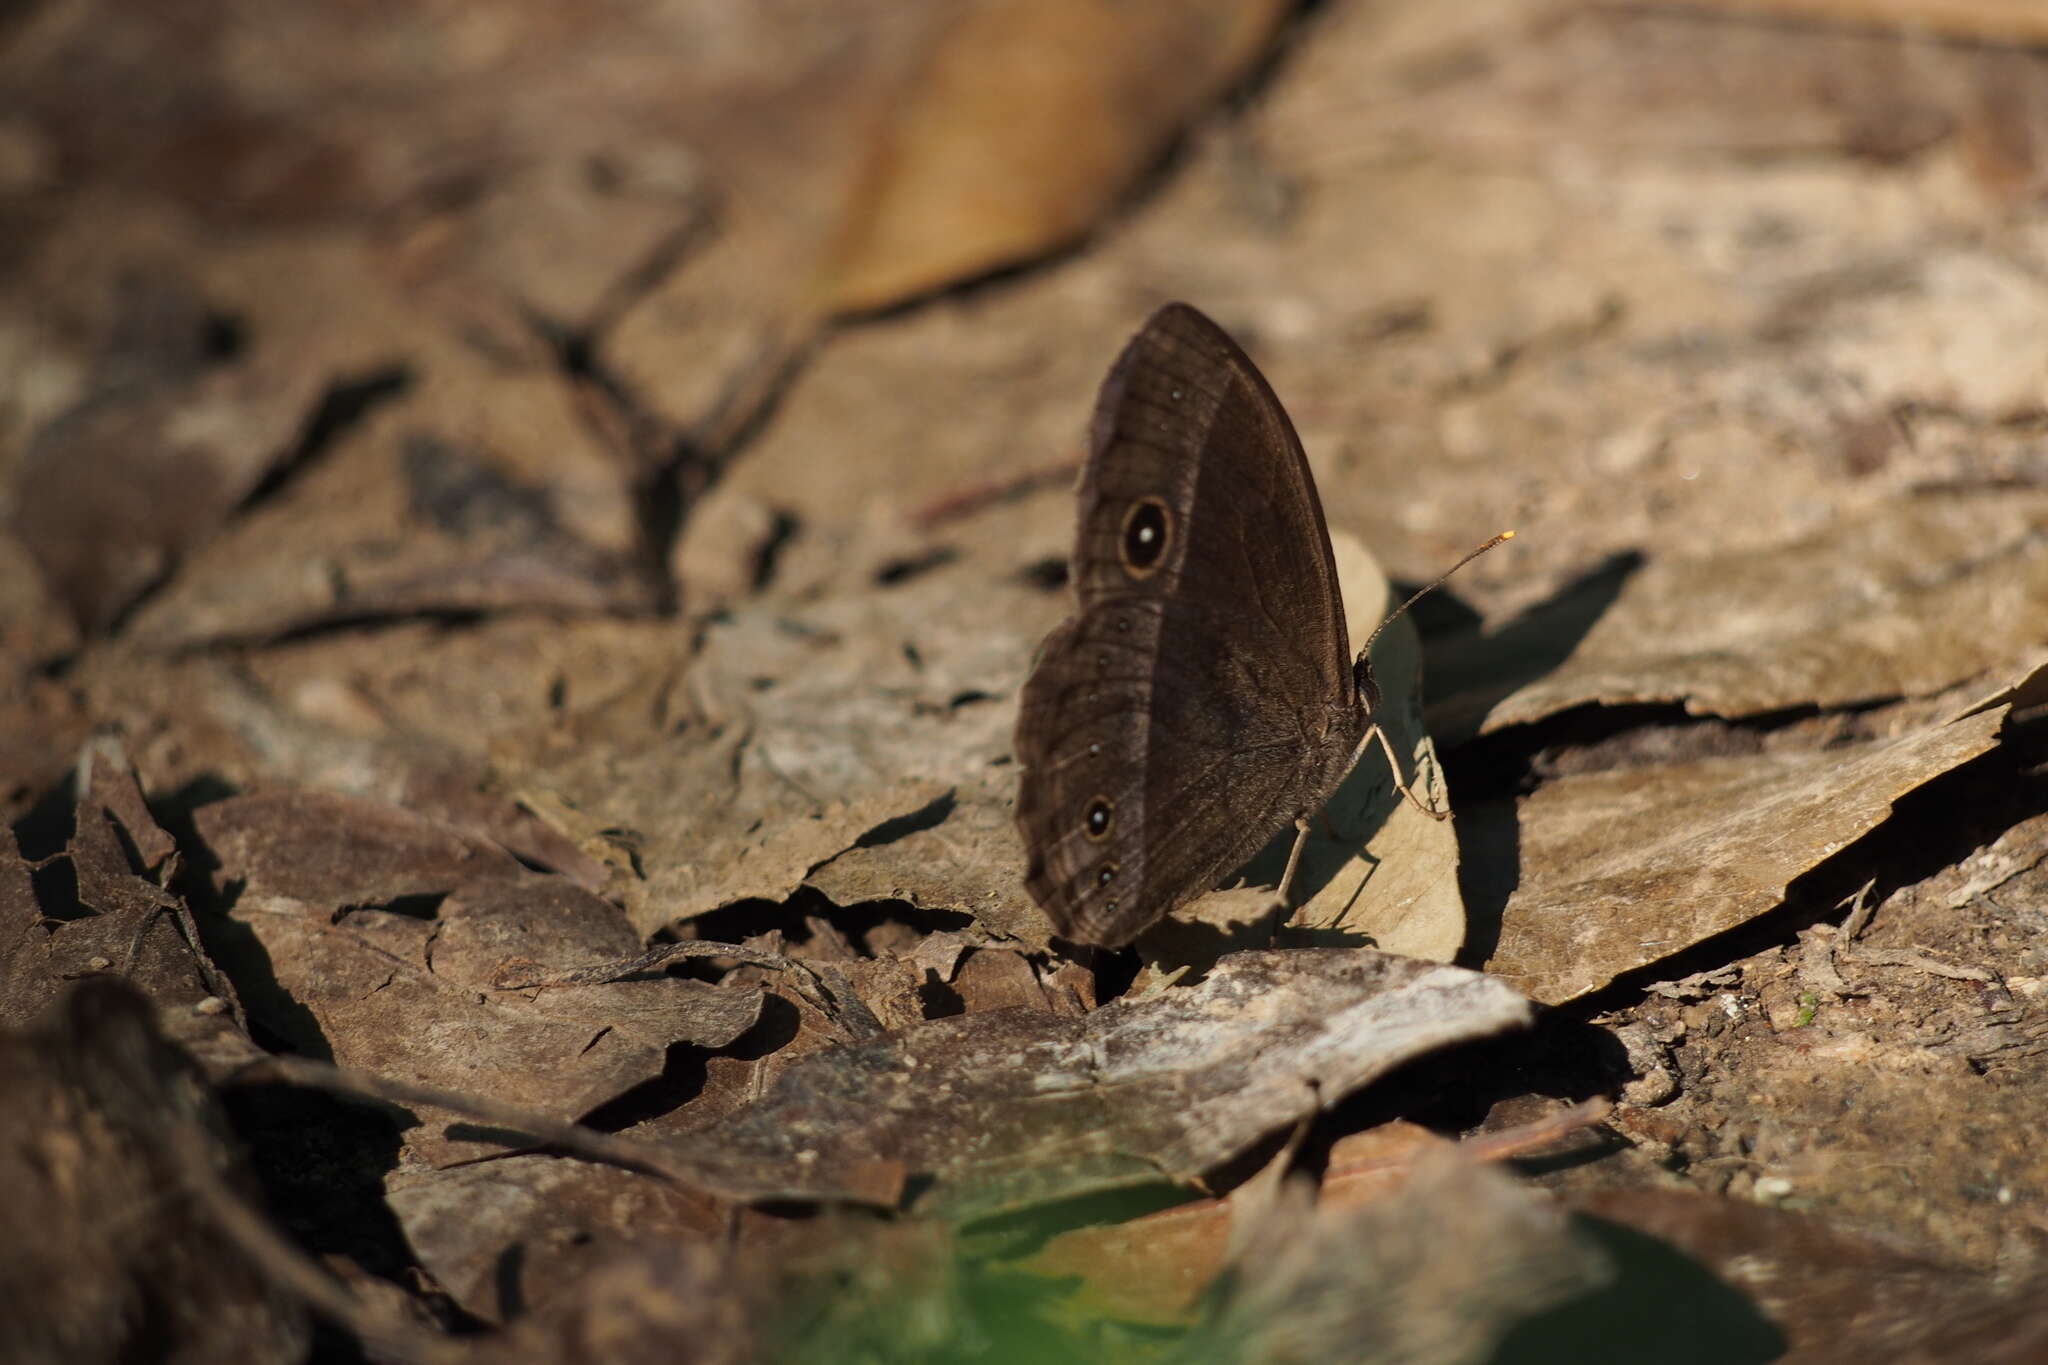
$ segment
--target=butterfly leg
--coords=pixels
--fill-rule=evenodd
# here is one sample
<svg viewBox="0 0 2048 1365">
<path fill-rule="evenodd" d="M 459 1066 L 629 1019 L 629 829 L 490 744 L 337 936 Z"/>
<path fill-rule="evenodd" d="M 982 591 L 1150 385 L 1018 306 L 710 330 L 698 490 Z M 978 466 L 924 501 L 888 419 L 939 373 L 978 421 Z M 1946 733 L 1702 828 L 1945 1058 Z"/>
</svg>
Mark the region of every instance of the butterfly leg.
<svg viewBox="0 0 2048 1365">
<path fill-rule="evenodd" d="M 1305 812 L 1293 821 L 1297 834 L 1284 873 L 1275 892 L 1273 908 L 1289 909 L 1291 891 L 1312 826 Z"/>
<path fill-rule="evenodd" d="M 1374 724 L 1365 740 L 1361 742 L 1361 751 L 1366 743 L 1376 737 L 1387 760 L 1395 787 L 1408 801 L 1424 814 L 1434 820 L 1441 821 L 1449 819 L 1451 814 L 1449 810 L 1440 811 L 1418 799 L 1403 779 L 1401 766 L 1383 727 Z"/>
<path fill-rule="evenodd" d="M 1387 760 L 1395 787 L 1411 804 L 1434 820 L 1441 821 L 1449 819 L 1451 812 L 1437 810 L 1417 798 L 1401 776 L 1401 769 L 1385 731 L 1379 725 L 1373 725 L 1360 741 L 1354 753 L 1353 766 L 1363 757 L 1367 749 L 1377 740 Z M 1325 832 L 1334 842 L 1347 843 L 1355 841 L 1337 830 L 1326 806 L 1322 813 L 1322 820 Z"/>
</svg>

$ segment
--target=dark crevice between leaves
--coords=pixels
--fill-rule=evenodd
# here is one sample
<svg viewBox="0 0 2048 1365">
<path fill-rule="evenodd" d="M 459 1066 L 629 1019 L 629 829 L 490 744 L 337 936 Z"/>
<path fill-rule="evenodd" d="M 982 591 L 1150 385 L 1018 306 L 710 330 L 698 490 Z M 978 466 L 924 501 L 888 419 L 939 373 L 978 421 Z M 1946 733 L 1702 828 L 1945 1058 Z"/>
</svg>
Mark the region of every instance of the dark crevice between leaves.
<svg viewBox="0 0 2048 1365">
<path fill-rule="evenodd" d="M 1823 748 L 1856 741 L 1855 719 L 1894 703 L 1895 697 L 1828 707 L 1804 705 L 1732 719 L 1691 713 L 1680 703 L 1582 704 L 1526 724 L 1505 727 L 1444 752 L 1442 760 L 1448 783 L 1461 801 L 1475 802 L 1525 795 L 1552 778 L 1708 758 L 1752 755 L 1764 751 L 1768 736 L 1825 716 L 1842 718 L 1841 733 L 1828 737 Z"/>
<path fill-rule="evenodd" d="M 209 888 L 220 867 L 216 854 L 200 838 L 195 820 L 198 809 L 240 794 L 241 788 L 218 773 L 209 772 L 195 775 L 173 791 L 149 798 L 148 807 L 160 827 L 171 836 L 180 854 L 179 869 L 169 889 L 192 906 L 207 904 L 213 899 Z"/>
<path fill-rule="evenodd" d="M 857 838 L 851 847 L 857 849 L 867 849 L 891 843 L 913 834 L 934 828 L 950 817 L 957 805 L 955 790 L 949 789 L 914 811 L 885 820 Z"/>
<path fill-rule="evenodd" d="M 1049 556 L 1031 562 L 1019 571 L 1019 577 L 1029 585 L 1048 592 L 1056 592 L 1064 588 L 1069 581 L 1070 573 L 1068 561 L 1063 557 Z"/>
<path fill-rule="evenodd" d="M 925 981 L 916 989 L 922 1017 L 927 1020 L 957 1017 L 966 1013 L 966 1000 L 951 983 L 939 978 L 936 972 L 927 970 Z"/>
<path fill-rule="evenodd" d="M 31 863 L 47 859 L 64 851 L 74 834 L 77 802 L 75 769 L 66 773 L 64 779 L 44 791 L 14 825 L 14 833 L 22 856 Z"/>
<path fill-rule="evenodd" d="M 70 857 L 58 854 L 30 867 L 31 884 L 40 914 L 51 921 L 70 922 L 94 917 L 99 912 L 81 902 L 76 869 Z"/>
<path fill-rule="evenodd" d="M 232 983 L 244 1006 L 251 1039 L 268 1052 L 301 1055 L 332 1064 L 336 1057 L 316 1014 L 279 982 L 269 952 L 255 932 L 230 914 L 246 888 L 246 882 L 230 878 L 216 889 L 214 878 L 221 865 L 219 857 L 199 836 L 190 813 L 196 807 L 159 813 L 160 824 L 175 838 L 183 861 L 171 888 L 190 908 L 203 952 Z M 203 778 L 187 788 L 204 784 Z"/>
<path fill-rule="evenodd" d="M 339 906 L 332 913 L 330 923 L 340 924 L 355 912 L 363 910 L 376 910 L 412 919 L 429 922 L 437 920 L 440 908 L 446 898 L 446 892 L 433 892 L 397 896 L 387 900 Z"/>
<path fill-rule="evenodd" d="M 662 1074 L 639 1084 L 586 1113 L 579 1121 L 585 1126 L 604 1133 L 618 1133 L 669 1114 L 695 1100 L 705 1090 L 712 1058 L 726 1058 L 747 1062 L 762 1061 L 795 1041 L 802 1028 L 802 1015 L 792 1002 L 770 991 L 764 994 L 762 1013 L 752 1028 L 722 1048 L 704 1048 L 681 1042 L 667 1048 Z"/>
<path fill-rule="evenodd" d="M 1487 1128 L 1496 1105 L 1521 1104 L 1532 1094 L 1571 1104 L 1616 1093 L 1634 1074 L 1623 1044 L 1608 1031 L 1556 1010 L 1540 1009 L 1531 1029 L 1428 1053 L 1400 1067 L 1329 1109 L 1304 1146 L 1304 1159 L 1326 1161 L 1329 1146 L 1339 1138 L 1401 1118 L 1453 1139 Z M 1581 1135 L 1564 1153 L 1541 1158 L 1553 1166 L 1588 1163 L 1613 1150 L 1613 1139 L 1596 1132 Z"/>
<path fill-rule="evenodd" d="M 959 932 L 971 928 L 975 922 L 973 915 L 950 910 L 921 908 L 901 900 L 884 900 L 864 902 L 844 907 L 832 907 L 828 899 L 819 894 L 818 898 L 829 908 L 827 915 L 831 923 L 870 956 L 875 956 L 870 940 L 871 935 L 882 926 L 907 926 L 921 939 L 940 932 Z"/>
<path fill-rule="evenodd" d="M 777 510 L 773 514 L 769 532 L 756 551 L 750 575 L 750 586 L 755 593 L 765 590 L 774 579 L 782 554 L 800 529 L 800 520 L 785 511 Z"/>
<path fill-rule="evenodd" d="M 917 554 L 895 558 L 886 562 L 874 572 L 873 581 L 879 587 L 898 586 L 958 560 L 961 554 L 956 547 L 942 545 L 933 547 Z"/>
<path fill-rule="evenodd" d="M 237 314 L 219 311 L 208 311 L 202 319 L 198 344 L 200 360 L 207 365 L 231 364 L 246 354 L 248 340 L 246 319 Z"/>
<path fill-rule="evenodd" d="M 217 1092 L 273 1209 L 286 1210 L 285 1227 L 301 1247 L 313 1256 L 343 1255 L 371 1274 L 402 1281 L 416 1264 L 395 1219 L 383 1200 L 383 1177 L 397 1166 L 402 1141 L 400 1128 L 390 1109 L 346 1102 L 316 1091 L 282 1085 L 229 1085 Z"/>
<path fill-rule="evenodd" d="M 243 635 L 232 633 L 219 634 L 185 648 L 184 652 L 196 652 L 204 649 L 250 645 L 282 646 L 314 642 L 337 635 L 366 635 L 385 630 L 399 630 L 416 625 L 430 625 L 452 632 L 474 629 L 501 613 L 491 609 L 446 607 L 416 607 L 399 610 L 338 612 L 280 630 Z"/>
<path fill-rule="evenodd" d="M 1798 933 L 1819 923 L 1838 921 L 1847 914 L 1844 903 L 1871 881 L 1870 902 L 1880 903 L 1898 889 L 1918 884 L 1965 859 L 2023 821 L 2048 812 L 2048 778 L 2028 775 L 2027 768 L 2038 759 L 2029 744 L 2009 744 L 1989 751 L 1928 782 L 1897 800 L 1888 819 L 1794 880 L 1779 907 L 1662 960 L 1617 977 L 1612 983 L 1563 1007 L 1579 1018 L 1628 1008 L 1639 1002 L 1647 986 L 1717 968 L 1791 943 Z"/>
<path fill-rule="evenodd" d="M 1135 947 L 1111 949 L 1092 946 L 1055 938 L 1052 943 L 1058 956 L 1081 965 L 1091 973 L 1094 979 L 1094 993 L 1099 1006 L 1107 1004 L 1127 993 L 1144 964 Z"/>
<path fill-rule="evenodd" d="M 308 420 L 289 452 L 276 462 L 242 502 L 241 514 L 279 497 L 345 432 L 364 421 L 377 407 L 404 394 L 411 386 L 414 376 L 406 366 L 394 364 L 331 385 Z"/>
<path fill-rule="evenodd" d="M 921 908 L 900 900 L 876 900 L 841 907 L 822 893 L 808 886 L 799 888 L 785 903 L 759 899 L 743 901 L 692 918 L 685 927 L 687 937 L 701 941 L 735 943 L 779 929 L 789 955 L 802 958 L 801 949 L 815 938 L 809 922 L 813 918 L 827 922 L 868 956 L 876 956 L 868 944 L 870 933 L 884 925 L 907 927 L 921 938 L 938 932 L 966 930 L 974 924 L 974 916 L 963 912 Z M 714 981 L 724 974 L 700 965 L 704 959 L 687 960 L 677 965 L 676 973 Z"/>
<path fill-rule="evenodd" d="M 616 372 L 602 362 L 600 327 L 574 328 L 534 316 L 528 320 L 550 349 L 561 372 L 586 401 L 582 406 L 585 423 L 605 446 L 619 450 L 635 472 L 632 500 L 640 542 L 640 570 L 656 588 L 657 609 L 667 615 L 675 609 L 675 586 L 668 571 L 672 548 L 680 531 L 687 505 L 683 484 L 676 476 L 676 466 L 683 456 L 680 441 L 668 424 Z"/>
</svg>

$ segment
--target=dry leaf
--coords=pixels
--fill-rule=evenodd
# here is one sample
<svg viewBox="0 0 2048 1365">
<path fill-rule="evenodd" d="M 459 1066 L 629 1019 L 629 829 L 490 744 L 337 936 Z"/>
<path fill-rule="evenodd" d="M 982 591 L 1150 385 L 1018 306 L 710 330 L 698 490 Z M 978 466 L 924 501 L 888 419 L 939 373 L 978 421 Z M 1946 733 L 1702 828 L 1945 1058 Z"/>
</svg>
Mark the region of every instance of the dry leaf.
<svg viewBox="0 0 2048 1365">
<path fill-rule="evenodd" d="M 354 429 L 311 471 L 194 557 L 172 585 L 138 611 L 130 633 L 150 648 L 171 648 L 224 638 L 264 637 L 341 620 L 455 610 L 644 611 L 654 595 L 633 560 L 639 531 L 628 501 L 629 471 L 596 446 L 574 412 L 569 387 L 548 369 L 477 366 L 464 376 L 450 353 L 419 392 L 385 408 Z"/>
<path fill-rule="evenodd" d="M 872 309 L 1047 252 L 1080 236 L 1102 217 L 1189 118 L 1255 61 L 1288 7 L 1276 0 L 1139 0 L 976 0 L 943 32 L 905 87 L 881 130 L 846 211 L 841 234 L 814 287 L 820 307 L 832 313 Z"/>
<path fill-rule="evenodd" d="M 1541 787 L 1508 816 L 1519 824 L 1519 884 L 1507 900 L 1489 969 L 1540 1001 L 1564 1001 L 1747 921 L 1780 903 L 1790 883 L 1884 823 L 1899 798 L 1998 744 L 2004 712 L 2002 708 L 1928 726 L 1905 736 L 1815 752 L 1760 755 L 1745 759 L 1709 759 L 1559 778 Z"/>
<path fill-rule="evenodd" d="M 229 897 L 226 918 L 249 936 L 239 956 L 258 948 L 267 964 L 265 990 L 250 997 L 250 1010 L 303 1051 L 379 1075 L 517 1104 L 538 1113 L 573 1119 L 662 1072 L 672 1042 L 721 1047 L 752 1028 L 762 1009 L 758 990 L 668 978 L 518 992 L 491 990 L 496 969 L 514 956 L 561 969 L 630 956 L 641 947 L 620 910 L 564 880 L 527 873 L 502 851 L 427 820 L 354 799 L 305 792 L 234 798 L 202 809 L 195 823 L 216 860 L 216 893 Z M 447 1116 L 433 1116 L 413 1141 L 438 1160 L 461 1140 L 442 1131 Z"/>
<path fill-rule="evenodd" d="M 688 685 L 700 715 L 628 753 L 605 749 L 568 754 L 546 773 L 546 782 L 591 816 L 635 833 L 648 886 L 633 903 L 641 933 L 747 899 L 781 900 L 806 883 L 842 904 L 887 898 L 923 907 L 972 911 L 988 930 L 1042 948 L 1048 927 L 1021 887 L 1021 858 L 1010 813 L 1016 777 L 1007 762 L 1014 701 L 1040 620 L 1048 627 L 1058 608 L 1027 585 L 977 579 L 960 565 L 881 585 L 868 584 L 800 606 L 758 603 L 709 624 Z"/>
<path fill-rule="evenodd" d="M 205 542 L 288 451 L 302 417 L 315 401 L 322 376 L 301 372 L 293 382 L 278 383 L 268 355 L 237 364 L 227 313 L 176 265 L 153 269 L 131 261 L 115 291 L 82 394 L 28 438 L 8 489 L 14 533 L 35 557 L 43 579 L 87 632 L 105 631 L 141 594 L 171 574 L 182 558 Z M 78 277 L 43 275 L 45 293 L 77 290 Z"/>
<path fill-rule="evenodd" d="M 1889 698 L 1927 696 L 2008 663 L 2016 643 L 2048 638 L 2048 545 L 2037 529 L 2048 520 L 2048 495 L 2003 488 L 1979 492 L 1929 491 L 1785 546 L 1691 557 L 1658 556 L 1624 578 L 1588 622 L 1582 601 L 1568 598 L 1504 627 L 1486 639 L 1448 645 L 1432 659 L 1452 696 L 1430 708 L 1431 724 L 1455 737 L 1529 723 L 1585 703 L 1682 702 L 1690 714 L 1738 717 L 1808 705 L 1841 706 Z"/>
</svg>

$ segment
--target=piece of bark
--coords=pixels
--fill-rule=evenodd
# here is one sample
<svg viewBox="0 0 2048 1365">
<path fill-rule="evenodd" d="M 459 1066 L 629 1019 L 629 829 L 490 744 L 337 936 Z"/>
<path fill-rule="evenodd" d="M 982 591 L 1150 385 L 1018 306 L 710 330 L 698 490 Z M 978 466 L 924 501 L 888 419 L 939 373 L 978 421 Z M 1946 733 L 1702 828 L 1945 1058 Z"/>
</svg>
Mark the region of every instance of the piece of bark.
<svg viewBox="0 0 2048 1365">
<path fill-rule="evenodd" d="M 791 1067 L 760 1102 L 678 1147 L 738 1186 L 755 1179 L 764 1195 L 800 1168 L 811 1183 L 886 1157 L 934 1180 L 917 1207 L 960 1221 L 1076 1194 L 1157 1182 L 1192 1182 L 1272 1131 L 1305 1117 L 1398 1065 L 1437 1048 L 1521 1026 L 1529 1018 L 1527 1003 L 1490 977 L 1363 950 L 1307 949 L 1240 953 L 1221 959 L 1198 984 L 1122 999 L 1080 1018 L 1011 1010 L 931 1021 L 898 1034 L 819 1054 Z"/>
</svg>

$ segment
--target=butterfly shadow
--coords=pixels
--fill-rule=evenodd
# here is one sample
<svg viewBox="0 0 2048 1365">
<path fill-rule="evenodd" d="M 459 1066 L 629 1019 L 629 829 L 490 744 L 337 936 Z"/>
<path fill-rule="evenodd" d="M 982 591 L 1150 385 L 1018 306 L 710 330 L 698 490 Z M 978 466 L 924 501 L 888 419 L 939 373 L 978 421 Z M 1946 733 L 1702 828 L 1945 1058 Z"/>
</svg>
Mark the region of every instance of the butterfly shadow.
<svg viewBox="0 0 2048 1365">
<path fill-rule="evenodd" d="M 1447 765 L 1458 796 L 1459 883 L 1467 914 L 1467 937 L 1456 961 L 1467 966 L 1482 966 L 1497 950 L 1506 903 L 1519 884 L 1521 872 L 1517 798 L 1525 783 L 1532 746 L 1527 726 L 1518 739 L 1474 742 L 1492 709 L 1519 690 L 1554 671 L 1568 660 L 1646 561 L 1642 552 L 1632 550 L 1611 554 L 1562 586 L 1556 593 L 1488 633 L 1471 632 L 1430 643 L 1426 654 L 1436 700 L 1427 710 L 1430 732 L 1449 754 Z"/>
</svg>

